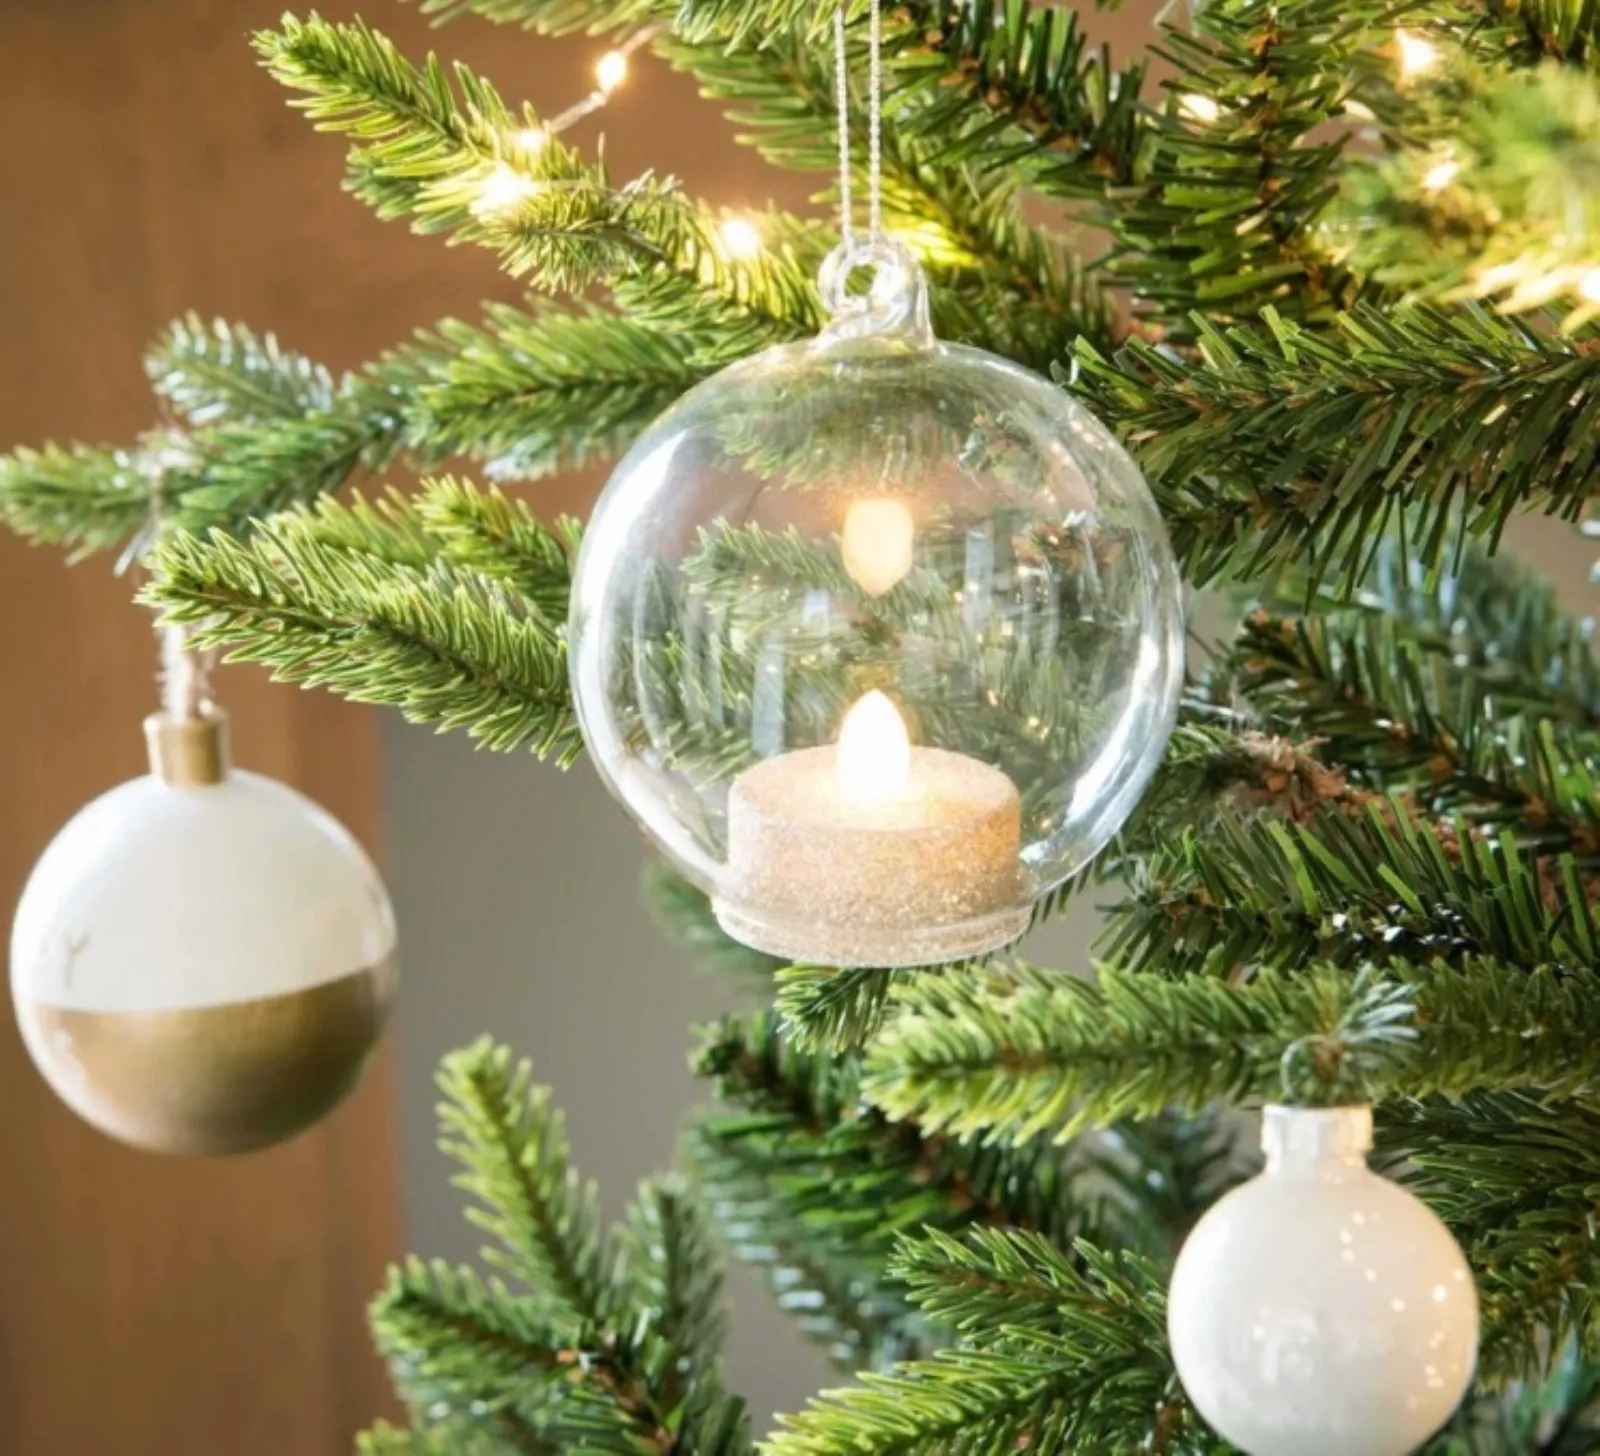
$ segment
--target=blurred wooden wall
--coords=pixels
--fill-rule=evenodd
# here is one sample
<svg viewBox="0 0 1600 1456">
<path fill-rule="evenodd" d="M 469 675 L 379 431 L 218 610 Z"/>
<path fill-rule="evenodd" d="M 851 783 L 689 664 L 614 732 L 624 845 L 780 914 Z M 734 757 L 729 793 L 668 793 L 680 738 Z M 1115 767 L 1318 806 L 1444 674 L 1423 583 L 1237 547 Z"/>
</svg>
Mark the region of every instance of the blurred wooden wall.
<svg viewBox="0 0 1600 1456">
<path fill-rule="evenodd" d="M 472 311 L 483 295 L 510 291 L 485 253 L 454 251 L 377 222 L 339 190 L 342 144 L 315 134 L 251 60 L 247 32 L 277 18 L 278 0 L 5 0 L 0 15 L 0 351 L 0 448 L 49 439 L 125 440 L 153 419 L 138 356 L 165 320 L 187 308 L 248 321 L 335 365 L 350 365 L 447 312 Z M 9 1015 L 0 1016 L 0 1452 L 13 1456 L 330 1456 L 351 1450 L 352 1433 L 389 1406 L 385 1375 L 369 1350 L 363 1308 L 401 1244 L 392 1056 L 330 1122 L 287 1147 L 242 1161 L 168 1161 L 123 1150 L 73 1120 L 32 1071 Z M 7 923 L 29 867 L 64 820 L 97 793 L 142 770 L 140 717 L 153 706 L 153 644 L 147 620 L 101 558 L 67 569 L 56 553 L 0 539 L 0 922 Z M 294 783 L 327 805 L 382 857 L 373 725 L 364 712 L 239 671 L 223 680 L 241 762 Z M 430 37 L 415 9 L 372 0 L 371 16 L 415 50 Z M 511 94 L 532 81 L 533 51 L 501 70 Z M 508 36 L 474 25 L 477 61 Z M 582 88 L 580 76 L 546 77 L 562 94 Z"/>
</svg>

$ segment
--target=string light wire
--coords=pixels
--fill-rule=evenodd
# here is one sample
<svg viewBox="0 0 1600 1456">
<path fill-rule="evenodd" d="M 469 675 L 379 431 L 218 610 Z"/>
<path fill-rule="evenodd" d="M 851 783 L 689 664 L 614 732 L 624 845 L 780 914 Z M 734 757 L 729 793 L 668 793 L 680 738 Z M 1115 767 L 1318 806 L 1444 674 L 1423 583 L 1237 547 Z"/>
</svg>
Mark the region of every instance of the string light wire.
<svg viewBox="0 0 1600 1456">
<path fill-rule="evenodd" d="M 535 154 L 551 139 L 607 105 L 615 93 L 627 79 L 631 58 L 660 35 L 665 27 L 656 24 L 636 32 L 620 45 L 602 55 L 595 68 L 596 85 L 590 92 L 555 115 L 534 126 L 524 127 L 513 134 L 514 142 L 525 155 Z"/>
</svg>

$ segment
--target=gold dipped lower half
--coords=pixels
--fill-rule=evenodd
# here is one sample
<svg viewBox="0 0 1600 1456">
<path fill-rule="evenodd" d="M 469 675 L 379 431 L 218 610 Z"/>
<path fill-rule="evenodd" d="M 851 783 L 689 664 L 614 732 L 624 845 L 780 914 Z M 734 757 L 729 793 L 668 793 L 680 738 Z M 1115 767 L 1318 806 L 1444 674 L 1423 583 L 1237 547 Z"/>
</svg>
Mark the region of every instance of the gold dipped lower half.
<svg viewBox="0 0 1600 1456">
<path fill-rule="evenodd" d="M 81 1117 L 115 1139 L 147 1150 L 178 1155 L 216 1156 L 257 1150 L 296 1135 L 326 1115 L 353 1089 L 381 1035 L 398 981 L 392 960 L 299 992 L 222 1005 L 152 1012 L 92 1012 L 18 1000 L 18 1017 L 35 1062 L 56 1093 Z"/>
</svg>

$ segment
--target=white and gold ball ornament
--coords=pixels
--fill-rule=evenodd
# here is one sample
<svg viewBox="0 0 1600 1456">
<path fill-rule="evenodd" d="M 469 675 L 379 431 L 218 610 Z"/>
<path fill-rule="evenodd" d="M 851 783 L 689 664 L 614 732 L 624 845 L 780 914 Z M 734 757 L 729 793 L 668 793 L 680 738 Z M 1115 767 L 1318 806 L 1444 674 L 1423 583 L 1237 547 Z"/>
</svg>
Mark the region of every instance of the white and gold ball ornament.
<svg viewBox="0 0 1600 1456">
<path fill-rule="evenodd" d="M 711 894 L 722 928 L 746 944 L 788 958 L 843 965 L 913 966 L 977 954 L 1008 943 L 1028 926 L 1031 904 L 1085 864 L 1123 823 L 1159 761 L 1174 720 L 1183 669 L 1182 591 L 1168 539 L 1145 480 L 1113 435 L 1065 389 L 996 355 L 934 338 L 921 268 L 900 245 L 881 239 L 841 247 L 822 275 L 833 321 L 818 340 L 776 347 L 728 368 L 691 391 L 639 439 L 615 471 L 586 532 L 572 592 L 572 687 L 586 742 L 603 778 L 660 847 Z M 846 275 L 872 269 L 870 293 L 851 293 Z"/>
<path fill-rule="evenodd" d="M 1179 1377 L 1198 1411 L 1217 1432 L 1250 1456 L 1402 1456 L 1418 1447 L 1450 1418 L 1471 1381 L 1478 1347 L 1478 1302 L 1470 1271 L 1459 1246 L 1443 1223 L 1409 1191 L 1366 1167 L 1372 1140 L 1372 1111 L 1363 1106 L 1318 1110 L 1268 1106 L 1263 1125 L 1266 1171 L 1222 1198 L 1200 1221 L 1184 1244 L 1172 1278 L 1168 1311 L 1170 1342 Z"/>
<path fill-rule="evenodd" d="M 280 782 L 227 767 L 225 719 L 210 708 L 195 717 L 149 719 L 153 773 L 121 785 L 88 805 L 59 832 L 31 874 L 17 911 L 11 943 L 12 990 L 23 1038 L 39 1071 L 66 1104 L 100 1131 L 136 1147 L 168 1154 L 218 1155 L 246 1152 L 288 1139 L 323 1117 L 355 1086 L 381 1034 L 396 988 L 394 919 L 382 880 L 354 838 L 321 808 Z"/>
</svg>

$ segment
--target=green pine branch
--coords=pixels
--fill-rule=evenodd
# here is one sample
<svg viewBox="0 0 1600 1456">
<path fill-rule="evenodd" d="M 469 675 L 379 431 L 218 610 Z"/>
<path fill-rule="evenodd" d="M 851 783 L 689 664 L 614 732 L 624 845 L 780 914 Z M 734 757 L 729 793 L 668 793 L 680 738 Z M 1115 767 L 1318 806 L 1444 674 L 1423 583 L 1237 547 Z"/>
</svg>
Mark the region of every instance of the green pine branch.
<svg viewBox="0 0 1600 1456">
<path fill-rule="evenodd" d="M 1355 974 L 1325 966 L 1292 977 L 1262 972 L 1241 985 L 1199 976 L 1175 980 L 1103 970 L 1098 983 L 976 970 L 918 979 L 899 993 L 900 1008 L 870 1049 L 862 1086 L 866 1097 L 893 1119 L 913 1119 L 929 1134 L 1023 1142 L 1049 1133 L 1064 1141 L 1085 1128 L 1171 1109 L 1192 1113 L 1212 1103 L 1270 1099 L 1328 1106 L 1397 1094 L 1459 1096 L 1474 1090 L 1525 1090 L 1548 1096 L 1570 1096 L 1592 1087 L 1600 1061 L 1582 1031 L 1596 982 L 1592 970 L 1555 966 L 1527 970 L 1478 958 L 1464 966 L 1395 964 Z"/>
<path fill-rule="evenodd" d="M 541 130 L 533 112 L 513 113 L 484 79 L 458 65 L 453 80 L 435 56 L 415 66 L 387 39 L 360 22 L 344 25 L 287 16 L 279 30 L 258 32 L 256 46 L 263 63 L 279 81 L 301 94 L 295 103 L 323 128 L 352 137 L 350 188 L 384 217 L 410 216 L 416 228 L 494 247 L 505 269 L 548 291 L 578 293 L 594 282 L 633 286 L 617 298 L 624 311 L 659 319 L 670 309 L 739 317 L 745 346 L 754 323 L 770 342 L 809 333 L 817 320 L 811 276 L 786 248 L 766 248 L 754 259 L 735 259 L 717 244 L 718 217 L 670 183 L 647 175 L 616 187 L 605 170 Z"/>
<path fill-rule="evenodd" d="M 1594 1450 L 1600 1439 L 1600 1370 L 1572 1347 L 1559 1352 L 1541 1378 L 1512 1382 L 1501 1391 L 1479 1394 L 1441 1436 L 1424 1448 L 1426 1456 L 1575 1456 Z"/>
<path fill-rule="evenodd" d="M 414 503 L 418 524 L 441 544 L 452 562 L 502 584 L 553 624 L 563 623 L 567 617 L 571 575 L 583 527 L 574 517 L 561 517 L 552 528 L 542 523 L 525 501 L 506 497 L 495 486 L 484 492 L 466 482 L 447 477 L 429 482 Z"/>
<path fill-rule="evenodd" d="M 679 0 L 421 0 L 419 8 L 441 23 L 469 14 L 549 35 L 580 33 L 598 35 L 637 28 L 656 20 L 671 20 Z"/>
<path fill-rule="evenodd" d="M 388 39 L 361 21 L 344 24 L 285 15 L 278 30 L 260 30 L 253 41 L 262 64 L 281 83 L 300 94 L 293 103 L 320 127 L 352 138 L 346 185 L 384 218 L 410 217 L 419 232 L 446 232 L 496 248 L 507 271 L 534 274 L 545 286 L 574 291 L 618 259 L 651 247 L 646 216 L 669 228 L 682 199 L 648 179 L 624 193 L 613 190 L 603 169 L 586 165 L 571 148 L 550 138 L 530 145 L 517 139 L 539 125 L 531 110 L 515 115 L 487 81 L 462 64 L 448 70 L 434 55 L 415 66 Z"/>
<path fill-rule="evenodd" d="M 337 402 L 342 386 L 325 367 L 298 353 L 282 348 L 273 334 L 257 334 L 244 325 L 218 319 L 209 324 L 191 312 L 172 323 L 144 355 L 145 370 L 155 394 L 174 408 L 191 427 L 205 427 L 223 421 L 250 423 L 331 411 Z"/>
<path fill-rule="evenodd" d="M 917 973 L 902 969 L 864 968 L 794 965 L 778 971 L 776 1007 L 782 1018 L 786 1038 L 802 1051 L 851 1051 L 865 1044 L 882 1024 L 889 1011 L 893 988 Z"/>
<path fill-rule="evenodd" d="M 1332 332 L 1314 334 L 1269 311 L 1261 325 L 1223 329 L 1197 317 L 1202 358 L 1190 363 L 1135 342 L 1111 365 L 1086 347 L 1079 354 L 1091 400 L 1132 446 L 1151 479 L 1187 575 L 1205 581 L 1226 571 L 1238 579 L 1258 578 L 1295 563 L 1310 581 L 1339 578 L 1348 593 L 1363 578 L 1381 541 L 1407 517 L 1409 550 L 1425 565 L 1440 566 L 1462 533 L 1494 543 L 1511 515 L 1526 506 L 1571 517 L 1593 493 L 1596 400 L 1590 351 L 1474 309 L 1448 314 L 1422 307 L 1382 315 L 1368 308 L 1340 317 Z"/>
<path fill-rule="evenodd" d="M 158 492 L 162 444 L 155 441 L 136 449 L 49 444 L 38 450 L 22 447 L 0 459 L 0 523 L 33 541 L 67 548 L 73 559 L 126 543 L 148 529 Z"/>
<path fill-rule="evenodd" d="M 277 680 L 326 687 L 355 701 L 397 706 L 412 720 L 465 731 L 487 746 L 503 750 L 524 745 L 566 763 L 578 752 L 579 740 L 571 710 L 563 631 L 509 590 L 443 557 L 422 565 L 395 559 L 395 535 L 386 521 L 365 525 L 359 509 L 326 503 L 317 512 L 289 511 L 264 521 L 247 542 L 216 532 L 205 538 L 182 534 L 165 541 L 152 557 L 153 579 L 141 596 L 169 621 L 191 625 L 196 644 L 269 666 Z M 566 551 L 557 541 L 548 552 L 553 572 L 565 583 Z M 353 536 L 372 548 L 351 549 Z"/>
<path fill-rule="evenodd" d="M 691 317 L 701 330 L 731 307 L 743 325 L 740 350 L 812 332 L 821 321 L 811 280 L 829 234 L 776 215 L 759 222 L 767 244 L 756 259 L 734 259 L 718 244 L 718 219 L 667 184 L 647 177 L 620 187 L 553 138 L 533 149 L 522 139 L 537 123 L 530 113 L 514 115 L 482 79 L 458 66 L 453 83 L 435 59 L 414 67 L 385 38 L 365 27 L 289 18 L 280 32 L 262 32 L 257 47 L 274 76 L 304 94 L 299 103 L 321 126 L 354 136 L 351 187 L 384 216 L 412 215 L 418 227 L 497 247 L 507 268 L 546 288 L 571 292 L 596 279 L 610 283 L 625 314 L 654 323 Z M 885 139 L 890 227 L 907 235 L 936 269 L 936 312 L 945 332 L 1047 366 L 1083 334 L 1102 342 L 1112 337 L 1113 315 L 1057 239 L 1024 221 L 1008 174 L 923 161 L 926 150 L 891 129 Z M 693 70 L 708 93 L 739 104 L 781 165 L 826 170 L 832 166 L 833 87 L 827 59 L 792 32 L 778 29 L 754 51 L 662 33 L 656 44 L 675 63 Z M 569 29 L 579 18 L 572 7 L 535 7 L 521 19 L 542 31 Z"/>
<path fill-rule="evenodd" d="M 650 1334 L 660 1343 L 653 1383 L 664 1406 L 671 1410 L 692 1393 L 698 1380 L 715 1371 L 725 1332 L 720 1249 L 706 1209 L 681 1178 L 670 1176 L 646 1181 L 628 1211 L 621 1233 L 628 1305 L 647 1321 Z"/>
<path fill-rule="evenodd" d="M 736 1110 L 702 1118 L 690 1138 L 696 1166 L 738 1256 L 763 1268 L 781 1301 L 804 1312 L 808 1334 L 825 1344 L 845 1366 L 882 1365 L 922 1347 L 925 1335 L 883 1276 L 896 1233 L 930 1226 L 955 1230 L 975 1221 L 1032 1227 L 1066 1239 L 1095 1226 L 1105 1214 L 1097 1202 L 1075 1194 L 1072 1171 L 1060 1156 L 1041 1146 L 996 1151 L 965 1147 L 861 1110 L 857 1065 L 852 1060 L 798 1050 L 784 1041 L 774 1020 L 759 1016 L 747 1024 L 733 1019 L 714 1026 L 696 1059 L 696 1073 L 713 1081 L 719 1099 Z"/>
<path fill-rule="evenodd" d="M 427 468 L 458 453 L 487 461 L 498 477 L 536 478 L 610 457 L 717 363 L 719 349 L 736 347 L 739 330 L 700 333 L 655 329 L 586 306 L 571 311 L 538 302 L 530 310 L 491 304 L 481 326 L 452 320 L 336 382 L 319 366 L 238 325 L 181 320 L 154 346 L 147 361 L 159 393 L 191 420 L 188 432 L 156 431 L 130 449 L 53 446 L 0 457 L 0 522 L 36 540 L 87 552 L 132 542 L 139 550 L 157 509 L 164 523 L 200 533 L 216 525 L 237 533 L 253 519 L 330 494 L 405 457 L 412 467 Z"/>
<path fill-rule="evenodd" d="M 1100 1214 L 1073 1199 L 1069 1168 L 1041 1146 L 1021 1147 L 1004 1156 L 938 1138 L 936 1129 L 882 1119 L 860 1109 L 860 1068 L 854 1059 L 798 1050 L 785 1043 L 775 1020 L 760 1015 L 747 1023 L 732 1018 L 714 1026 L 696 1058 L 696 1073 L 713 1080 L 719 1100 L 736 1105 L 741 1114 L 726 1124 L 715 1119 L 701 1125 L 702 1147 L 759 1139 L 753 1155 L 812 1166 L 816 1179 L 801 1202 L 798 1182 L 786 1192 L 789 1210 L 827 1230 L 852 1247 L 887 1251 L 898 1231 L 930 1224 L 953 1229 L 975 1221 L 1033 1228 L 1057 1238 L 1068 1238 Z M 851 1207 L 840 1206 L 839 1189 L 848 1187 L 862 1195 Z"/>
<path fill-rule="evenodd" d="M 1461 820 L 1440 823 L 1418 816 L 1402 799 L 1386 798 L 1320 809 L 1300 822 L 1223 812 L 1202 833 L 1191 831 L 1131 867 L 1132 890 L 1114 910 L 1100 947 L 1121 968 L 1176 976 L 1195 972 L 1225 977 L 1257 965 L 1291 972 L 1316 958 L 1349 965 L 1361 960 L 1483 954 L 1512 964 L 1587 963 L 1599 942 L 1593 914 L 1593 886 L 1569 854 L 1542 860 L 1528 854 L 1509 829 L 1483 835 Z"/>
<path fill-rule="evenodd" d="M 561 1449 L 511 1412 L 501 1411 L 493 1415 L 431 1424 L 421 1421 L 414 1429 L 402 1430 L 382 1421 L 357 1437 L 357 1456 L 561 1456 Z"/>
<path fill-rule="evenodd" d="M 1233 684 L 1256 705 L 1272 713 L 1297 736 L 1316 739 L 1322 753 L 1376 788 L 1407 789 L 1420 808 L 1435 815 L 1457 812 L 1476 827 L 1512 827 L 1528 852 L 1544 855 L 1572 852 L 1580 870 L 1600 869 L 1600 737 L 1524 713 L 1500 713 L 1494 691 L 1454 660 L 1418 641 L 1403 620 L 1373 613 L 1283 619 L 1261 612 L 1249 619 L 1229 652 Z"/>
<path fill-rule="evenodd" d="M 550 1089 L 533 1084 L 531 1066 L 486 1039 L 446 1058 L 439 1069 L 441 1148 L 461 1168 L 451 1182 L 473 1200 L 467 1219 L 496 1241 L 483 1255 L 487 1263 L 518 1280 L 556 1319 L 575 1325 L 603 1325 L 610 1315 L 597 1187 L 579 1181 L 572 1171 L 562 1116 L 552 1108 Z"/>
<path fill-rule="evenodd" d="M 1600 57 L 1596 50 L 1600 35 L 1600 7 L 1587 0 L 1575 4 L 1560 0 L 1495 0 L 1486 8 L 1503 32 L 1513 59 L 1521 65 L 1531 65 L 1548 58 L 1593 71 Z"/>
<path fill-rule="evenodd" d="M 1530 1375 L 1541 1367 L 1539 1350 L 1574 1340 L 1580 1349 L 1591 1346 L 1600 1313 L 1593 1293 L 1600 1278 L 1600 1242 L 1595 1238 L 1592 1215 L 1600 1173 L 1595 1151 L 1600 1121 L 1591 1103 L 1505 1093 L 1475 1094 L 1460 1102 L 1402 1101 L 1384 1115 L 1380 1151 L 1393 1162 L 1404 1162 L 1412 1177 L 1461 1242 L 1475 1274 L 1484 1328 L 1479 1365 L 1491 1379 Z"/>
<path fill-rule="evenodd" d="M 1564 612 L 1553 585 L 1510 554 L 1493 555 L 1471 544 L 1444 570 L 1428 571 L 1410 549 L 1409 533 L 1400 531 L 1381 542 L 1369 572 L 1349 599 L 1312 587 L 1305 574 L 1292 568 L 1266 587 L 1261 603 L 1267 611 L 1286 616 L 1308 615 L 1332 616 L 1338 625 L 1350 626 L 1361 616 L 1389 618 L 1403 625 L 1406 641 L 1426 658 L 1430 671 L 1443 670 L 1452 684 L 1467 684 L 1484 698 L 1486 716 L 1543 718 L 1586 733 L 1600 729 L 1600 657 L 1595 653 L 1595 621 Z"/>
<path fill-rule="evenodd" d="M 706 1215 L 679 1180 L 647 1181 L 623 1223 L 608 1236 L 599 1228 L 598 1193 L 572 1170 L 563 1126 L 548 1089 L 533 1084 L 529 1067 L 486 1039 L 447 1058 L 439 1073 L 441 1148 L 460 1168 L 454 1182 L 474 1199 L 467 1218 L 494 1241 L 483 1257 L 519 1287 L 415 1259 L 392 1272 L 388 1290 L 373 1307 L 373 1326 L 401 1391 L 417 1413 L 419 1437 L 430 1438 L 436 1426 L 459 1424 L 513 1450 L 574 1450 L 628 1453 L 687 1450 L 719 1456 L 746 1456 L 751 1448 L 742 1406 L 720 1386 L 721 1286 L 719 1262 Z"/>
<path fill-rule="evenodd" d="M 76 555 L 128 544 L 137 553 L 155 529 L 154 523 L 203 530 L 215 525 L 237 530 L 251 519 L 315 500 L 391 463 L 399 449 L 402 418 L 392 405 L 392 382 L 376 377 L 347 380 L 326 408 L 313 389 L 311 408 L 305 413 L 264 415 L 248 420 L 210 410 L 218 422 L 186 432 L 169 429 L 147 433 L 134 448 L 76 446 L 20 449 L 0 459 L 0 522 L 38 542 L 67 546 Z M 221 395 L 220 375 L 231 367 L 230 398 L 258 387 L 250 359 L 239 355 L 227 365 L 208 360 L 206 390 L 213 405 Z M 172 388 L 187 390 L 198 407 L 201 386 L 193 381 Z"/>
<path fill-rule="evenodd" d="M 1106 341 L 1119 333 L 1114 310 L 1059 236 L 1024 220 L 1014 170 L 991 163 L 967 166 L 951 156 L 945 142 L 898 113 L 884 133 L 882 155 L 886 228 L 911 246 L 932 273 L 934 323 L 941 336 L 985 347 L 1041 370 L 1063 356 L 1080 337 Z M 788 170 L 829 174 L 837 169 L 837 101 L 830 56 L 797 29 L 766 28 L 760 45 L 739 48 L 663 35 L 656 46 L 675 65 L 692 73 L 706 94 L 722 102 L 766 160 Z M 899 42 L 891 37 L 889 64 L 897 107 L 904 107 L 913 93 L 898 84 Z M 863 69 L 866 61 L 856 31 L 851 50 Z M 855 163 L 865 172 L 867 157 L 863 139 Z M 888 19 L 891 33 L 907 22 L 898 13 Z"/>
<path fill-rule="evenodd" d="M 701 336 L 647 326 L 637 319 L 583 305 L 568 309 L 537 301 L 526 309 L 491 303 L 481 325 L 448 319 L 390 357 L 414 377 L 394 403 L 407 415 L 407 446 L 426 462 L 457 454 L 491 462 L 490 471 L 499 478 L 539 479 L 617 456 L 659 414 L 710 371 Z"/>
<path fill-rule="evenodd" d="M 1138 187 L 1109 212 L 1119 246 L 1115 270 L 1168 335 L 1185 336 L 1193 314 L 1201 310 L 1215 323 L 1251 318 L 1267 305 L 1306 322 L 1323 323 L 1356 301 L 1356 280 L 1319 238 L 1316 225 L 1333 197 L 1344 138 L 1327 127 L 1339 114 L 1376 34 L 1386 38 L 1394 22 L 1392 7 L 1335 0 L 1292 0 L 1286 4 L 1222 3 L 1195 14 L 1193 32 L 1167 27 L 1157 52 L 1177 73 L 1165 82 L 1169 97 Z"/>
<path fill-rule="evenodd" d="M 892 1373 L 863 1376 L 859 1386 L 822 1393 L 801 1415 L 788 1417 L 766 1449 L 776 1456 L 844 1456 L 848 1453 L 919 1456 L 960 1449 L 974 1452 L 1162 1449 L 1217 1450 L 1182 1402 L 1165 1347 L 1162 1275 L 1132 1256 L 1111 1257 L 1080 1243 L 1074 1260 L 1046 1240 L 989 1232 L 971 1234 L 964 1245 L 941 1240 L 901 1256 L 923 1303 L 956 1318 L 963 1301 L 998 1300 L 1026 1289 L 1030 1301 L 1018 1313 L 1037 1312 L 1046 1301 L 1053 1307 L 1032 1327 L 1006 1325 L 999 1337 L 902 1365 Z"/>
<path fill-rule="evenodd" d="M 1263 721 L 1247 705 L 1224 707 L 1225 697 L 1208 685 L 1203 696 L 1196 691 L 1185 701 L 1162 762 L 1150 786 L 1114 840 L 1082 872 L 1035 903 L 1035 923 L 1051 917 L 1084 891 L 1145 876 L 1150 861 L 1190 834 L 1204 840 L 1237 821 L 1273 819 L 1301 822 L 1325 807 L 1358 812 L 1379 796 L 1352 784 L 1339 768 L 1323 760 L 1315 743 L 1248 726 Z"/>
<path fill-rule="evenodd" d="M 1573 332 L 1600 315 L 1600 301 L 1589 297 L 1584 283 L 1600 264 L 1600 209 L 1590 200 L 1600 177 L 1600 79 L 1550 59 L 1533 70 L 1462 64 L 1452 68 L 1448 83 L 1410 96 L 1398 119 L 1405 143 L 1352 161 L 1343 178 L 1343 198 L 1329 219 L 1336 236 L 1348 246 L 1352 265 L 1399 292 L 1442 300 L 1493 298 L 1503 312 L 1525 312 L 1558 303 L 1565 310 L 1563 328 Z M 1570 6 L 1560 20 L 1592 28 L 1593 20 L 1579 19 L 1588 6 Z"/>
<path fill-rule="evenodd" d="M 514 1297 L 502 1288 L 486 1284 L 471 1270 L 413 1259 L 391 1271 L 386 1291 L 374 1302 L 371 1313 L 374 1335 L 404 1397 L 440 1417 L 472 1415 L 475 1404 L 484 1411 L 510 1409 L 555 1439 L 621 1425 L 626 1430 L 637 1428 L 633 1414 L 613 1402 L 604 1378 L 573 1385 L 568 1374 L 586 1353 L 586 1343 L 572 1343 L 567 1332 L 546 1322 L 537 1301 Z M 548 1429 L 552 1413 L 560 1424 L 559 1431 Z"/>
<path fill-rule="evenodd" d="M 988 169 L 1018 169 L 1032 189 L 1059 197 L 1103 199 L 1111 189 L 1126 188 L 1142 174 L 1154 134 L 1141 100 L 1148 66 L 1141 61 L 1115 68 L 1105 48 L 1092 48 L 1075 12 L 1024 0 L 1020 3 L 958 5 L 923 3 L 895 7 L 898 14 L 886 29 L 896 130 L 925 140 L 931 165 L 964 161 Z"/>
<path fill-rule="evenodd" d="M 202 427 L 221 421 L 265 421 L 331 410 L 338 399 L 339 382 L 319 363 L 280 345 L 273 334 L 258 334 L 241 323 L 227 323 L 219 318 L 209 325 L 196 313 L 175 320 L 144 354 L 144 370 L 157 397 L 169 403 L 191 426 Z"/>
</svg>

